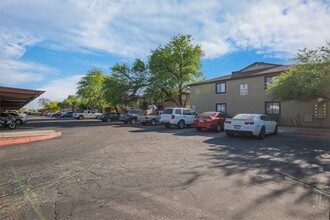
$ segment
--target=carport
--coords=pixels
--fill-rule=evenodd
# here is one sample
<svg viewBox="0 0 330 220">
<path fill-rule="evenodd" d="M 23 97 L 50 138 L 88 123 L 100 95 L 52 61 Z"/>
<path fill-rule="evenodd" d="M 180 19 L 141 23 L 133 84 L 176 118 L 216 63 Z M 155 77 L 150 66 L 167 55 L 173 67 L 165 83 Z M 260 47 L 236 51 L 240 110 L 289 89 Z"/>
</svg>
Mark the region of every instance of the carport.
<svg viewBox="0 0 330 220">
<path fill-rule="evenodd" d="M 39 96 L 45 92 L 46 91 L 42 91 L 34 90 L 17 88 L 5 87 L 0 86 L 0 112 L 7 110 L 17 110 L 21 108 Z"/>
</svg>

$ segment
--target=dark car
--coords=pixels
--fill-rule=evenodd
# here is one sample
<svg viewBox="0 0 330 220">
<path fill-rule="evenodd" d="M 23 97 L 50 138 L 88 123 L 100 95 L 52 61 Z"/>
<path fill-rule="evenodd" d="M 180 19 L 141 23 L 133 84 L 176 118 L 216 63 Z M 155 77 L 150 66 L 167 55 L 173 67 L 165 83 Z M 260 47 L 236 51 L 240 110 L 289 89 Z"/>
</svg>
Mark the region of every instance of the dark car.
<svg viewBox="0 0 330 220">
<path fill-rule="evenodd" d="M 62 117 L 65 118 L 72 118 L 73 116 L 73 112 L 69 112 L 65 113 Z"/>
<path fill-rule="evenodd" d="M 99 118 L 102 122 L 106 122 L 117 121 L 119 120 L 119 114 L 118 114 L 114 112 L 110 113 L 104 114 L 98 117 L 98 120 Z"/>
<path fill-rule="evenodd" d="M 137 120 L 138 120 L 138 116 L 141 114 L 141 110 L 139 109 L 129 109 L 131 110 L 127 110 L 121 113 L 120 116 L 119 120 L 125 123 L 126 124 L 130 122 L 132 124 L 136 124 Z"/>
<path fill-rule="evenodd" d="M 56 117 L 56 118 L 61 116 L 61 112 L 58 112 L 54 113 L 50 116 L 52 117 Z"/>
</svg>

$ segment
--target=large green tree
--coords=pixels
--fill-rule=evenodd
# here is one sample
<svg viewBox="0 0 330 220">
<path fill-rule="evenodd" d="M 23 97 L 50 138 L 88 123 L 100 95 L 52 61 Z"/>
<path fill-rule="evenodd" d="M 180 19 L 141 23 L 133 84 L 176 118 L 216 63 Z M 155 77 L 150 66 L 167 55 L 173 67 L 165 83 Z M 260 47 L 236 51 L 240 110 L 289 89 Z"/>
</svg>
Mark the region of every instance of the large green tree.
<svg viewBox="0 0 330 220">
<path fill-rule="evenodd" d="M 200 45 L 194 45 L 190 35 L 183 35 L 179 34 L 171 39 L 169 43 L 152 51 L 149 61 L 150 76 L 149 85 L 145 91 L 146 96 L 152 99 L 156 99 L 161 98 L 169 100 L 173 102 L 178 106 L 184 106 L 182 96 L 188 88 L 188 85 L 202 78 L 203 74 L 200 70 L 201 66 L 201 59 L 204 54 Z"/>
<path fill-rule="evenodd" d="M 326 45 L 313 50 L 304 49 L 299 51 L 294 59 L 298 64 L 292 66 L 284 73 L 273 79 L 267 87 L 267 93 L 274 99 L 285 101 L 289 101 L 293 100 L 300 101 L 308 101 L 315 100 L 318 98 L 322 98 L 326 100 L 330 100 L 330 44 L 329 41 Z"/>
<path fill-rule="evenodd" d="M 119 79 L 111 76 L 108 77 L 107 76 L 104 82 L 104 86 L 105 98 L 110 107 L 112 107 L 114 108 L 117 113 L 119 108 L 126 105 L 126 97 L 127 89 L 125 83 Z"/>
<path fill-rule="evenodd" d="M 126 64 L 118 64 L 114 65 L 111 69 L 111 76 L 107 77 L 104 82 L 104 86 L 105 98 L 108 104 L 116 109 L 120 106 L 126 106 L 131 104 L 135 102 L 138 96 L 142 94 L 145 87 L 148 83 L 149 76 L 147 67 L 141 59 L 136 59 L 131 67 Z"/>
<path fill-rule="evenodd" d="M 106 102 L 104 97 L 104 93 L 103 84 L 106 78 L 102 71 L 97 69 L 93 69 L 88 72 L 78 83 L 78 85 L 77 96 L 81 99 L 82 103 L 81 104 L 86 107 L 96 109 L 103 109 L 104 106 L 105 108 Z"/>
<path fill-rule="evenodd" d="M 70 95 L 60 103 L 59 104 L 61 108 L 69 108 L 73 111 L 77 110 L 79 106 L 81 101 L 78 97 L 79 96 L 74 95 Z"/>
</svg>

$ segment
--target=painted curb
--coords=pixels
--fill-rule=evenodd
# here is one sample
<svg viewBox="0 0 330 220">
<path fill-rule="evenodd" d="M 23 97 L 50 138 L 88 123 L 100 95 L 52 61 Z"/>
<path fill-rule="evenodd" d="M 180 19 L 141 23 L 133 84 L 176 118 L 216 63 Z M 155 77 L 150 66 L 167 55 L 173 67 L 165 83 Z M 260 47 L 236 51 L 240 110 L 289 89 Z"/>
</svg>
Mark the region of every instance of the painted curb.
<svg viewBox="0 0 330 220">
<path fill-rule="evenodd" d="M 29 137 L 17 139 L 10 140 L 4 141 L 0 141 L 0 147 L 6 145 L 16 144 L 25 143 L 36 141 L 45 140 L 55 138 L 60 136 L 63 134 L 60 132 L 56 132 L 56 133 L 48 135 L 39 136 L 35 137 Z"/>
</svg>

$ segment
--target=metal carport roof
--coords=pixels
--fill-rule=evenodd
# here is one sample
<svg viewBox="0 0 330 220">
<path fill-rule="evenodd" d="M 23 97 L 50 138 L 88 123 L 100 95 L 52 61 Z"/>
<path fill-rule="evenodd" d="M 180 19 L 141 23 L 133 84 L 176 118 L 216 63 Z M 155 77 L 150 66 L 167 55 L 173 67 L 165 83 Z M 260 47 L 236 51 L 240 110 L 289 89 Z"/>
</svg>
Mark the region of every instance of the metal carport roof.
<svg viewBox="0 0 330 220">
<path fill-rule="evenodd" d="M 42 91 L 34 90 L 17 88 L 5 87 L 0 86 L 0 111 L 11 110 L 17 110 L 21 108 L 45 92 L 46 91 Z"/>
</svg>

